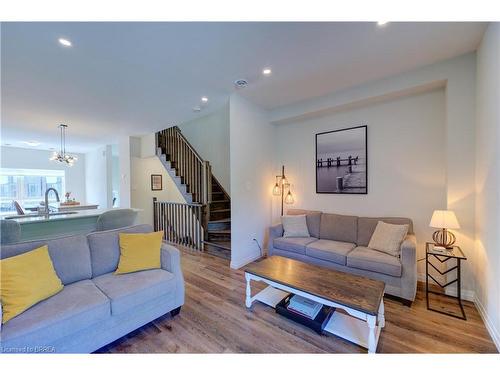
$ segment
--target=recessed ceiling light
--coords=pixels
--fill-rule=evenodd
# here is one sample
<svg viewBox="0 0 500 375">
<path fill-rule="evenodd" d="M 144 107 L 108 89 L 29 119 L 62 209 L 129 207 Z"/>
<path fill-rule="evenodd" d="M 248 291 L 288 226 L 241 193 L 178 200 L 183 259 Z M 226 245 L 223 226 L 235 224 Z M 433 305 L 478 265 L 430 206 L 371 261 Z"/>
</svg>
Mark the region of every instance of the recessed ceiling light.
<svg viewBox="0 0 500 375">
<path fill-rule="evenodd" d="M 270 76 L 272 72 L 271 68 L 264 68 L 262 72 L 262 74 L 268 76 L 269 74 Z"/>
<path fill-rule="evenodd" d="M 383 26 L 387 24 L 389 22 L 387 21 L 378 21 L 377 24 L 379 26 Z"/>
<path fill-rule="evenodd" d="M 208 98 L 206 96 L 202 96 L 204 97 L 201 97 L 201 100 L 203 103 L 207 103 L 208 102 Z"/>
<path fill-rule="evenodd" d="M 192 108 L 193 112 L 199 112 L 201 111 L 201 107 L 200 106 L 196 106 Z"/>
<path fill-rule="evenodd" d="M 67 39 L 63 38 L 59 38 L 58 40 L 60 44 L 66 47 L 71 47 L 72 45 L 71 41 L 70 41 Z"/>
<path fill-rule="evenodd" d="M 30 141 L 23 141 L 23 143 L 29 146 L 37 146 L 41 144 L 41 143 L 37 141 L 32 140 Z"/>
</svg>

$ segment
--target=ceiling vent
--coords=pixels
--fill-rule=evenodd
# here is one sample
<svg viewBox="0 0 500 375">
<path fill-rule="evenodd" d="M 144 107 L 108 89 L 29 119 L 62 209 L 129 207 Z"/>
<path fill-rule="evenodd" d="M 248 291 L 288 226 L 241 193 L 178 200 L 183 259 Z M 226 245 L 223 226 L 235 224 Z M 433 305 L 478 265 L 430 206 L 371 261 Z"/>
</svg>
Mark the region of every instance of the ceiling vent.
<svg viewBox="0 0 500 375">
<path fill-rule="evenodd" d="M 237 88 L 243 88 L 247 86 L 248 85 L 248 81 L 244 79 L 239 79 L 235 81 L 234 84 Z"/>
</svg>

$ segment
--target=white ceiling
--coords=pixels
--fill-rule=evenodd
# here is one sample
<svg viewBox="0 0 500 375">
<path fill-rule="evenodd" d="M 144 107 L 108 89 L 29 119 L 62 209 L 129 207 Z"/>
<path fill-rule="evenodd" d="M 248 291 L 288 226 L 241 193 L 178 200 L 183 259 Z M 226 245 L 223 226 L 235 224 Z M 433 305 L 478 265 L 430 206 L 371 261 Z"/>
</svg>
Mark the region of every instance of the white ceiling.
<svg viewBox="0 0 500 375">
<path fill-rule="evenodd" d="M 102 144 L 115 142 L 119 135 L 143 134 L 204 115 L 223 105 L 234 90 L 233 80 L 246 77 L 250 85 L 240 93 L 258 105 L 271 109 L 419 67 L 475 50 L 487 26 L 482 23 L 390 23 L 380 28 L 374 23 L 2 23 L 1 28 L 1 64 L 2 144 L 21 145 L 20 141 L 37 140 L 43 143 L 38 148 L 58 147 L 58 123 L 69 123 L 68 148 L 74 152 L 81 152 Z M 194 113 L 192 109 L 204 94 L 209 97 L 209 104 L 201 113 Z M 73 47 L 65 48 L 57 43 L 59 36 L 72 40 Z M 261 69 L 268 66 L 274 71 L 270 77 L 262 77 Z"/>
</svg>

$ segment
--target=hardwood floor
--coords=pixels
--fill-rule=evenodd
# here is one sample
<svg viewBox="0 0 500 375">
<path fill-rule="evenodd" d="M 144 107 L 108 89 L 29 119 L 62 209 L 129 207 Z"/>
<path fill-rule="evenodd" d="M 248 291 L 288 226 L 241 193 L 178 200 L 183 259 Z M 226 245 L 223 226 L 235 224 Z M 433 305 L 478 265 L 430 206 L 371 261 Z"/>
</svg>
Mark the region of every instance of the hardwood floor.
<svg viewBox="0 0 500 375">
<path fill-rule="evenodd" d="M 186 300 L 179 315 L 172 318 L 168 314 L 99 350 L 99 353 L 305 353 L 366 353 L 366 349 L 334 336 L 319 335 L 311 330 L 277 315 L 271 308 L 256 302 L 249 311 L 245 307 L 245 282 L 243 270 L 231 270 L 228 260 L 182 249 L 182 264 L 186 286 Z M 385 298 L 385 311 L 386 325 L 381 334 L 377 349 L 377 353 L 497 353 L 496 349 L 475 306 L 469 302 L 463 303 L 468 321 L 451 318 L 426 309 L 425 294 L 420 284 L 417 297 L 411 308 L 404 306 L 398 301 Z M 442 305 L 453 312 L 453 305 L 442 297 L 433 297 L 433 301 Z M 253 294 L 264 288 L 264 284 L 252 283 Z"/>
</svg>

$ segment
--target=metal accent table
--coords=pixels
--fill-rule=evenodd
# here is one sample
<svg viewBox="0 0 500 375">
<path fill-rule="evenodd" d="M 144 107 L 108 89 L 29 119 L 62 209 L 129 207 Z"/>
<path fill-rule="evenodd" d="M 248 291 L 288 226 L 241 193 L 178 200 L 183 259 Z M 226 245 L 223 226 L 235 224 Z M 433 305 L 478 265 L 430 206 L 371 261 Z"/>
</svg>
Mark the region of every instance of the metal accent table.
<svg viewBox="0 0 500 375">
<path fill-rule="evenodd" d="M 430 242 L 426 242 L 426 297 L 427 309 L 436 312 L 463 320 L 467 320 L 462 303 L 461 294 L 461 261 L 467 259 L 459 246 L 453 246 L 453 248 L 440 251 L 434 249 L 434 243 Z M 457 315 L 431 308 L 429 305 L 429 293 L 453 298 L 457 299 L 462 315 Z M 444 293 L 429 290 L 429 278 L 433 280 L 438 285 L 443 288 L 457 282 L 457 295 L 456 297 L 448 295 Z M 448 282 L 443 285 L 434 278 L 429 272 L 429 264 L 436 271 L 443 276 L 454 270 L 458 271 L 456 279 Z M 431 261 L 432 257 L 436 259 L 441 263 L 444 263 L 451 259 L 456 259 L 456 265 L 443 272 L 438 269 Z"/>
</svg>

